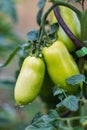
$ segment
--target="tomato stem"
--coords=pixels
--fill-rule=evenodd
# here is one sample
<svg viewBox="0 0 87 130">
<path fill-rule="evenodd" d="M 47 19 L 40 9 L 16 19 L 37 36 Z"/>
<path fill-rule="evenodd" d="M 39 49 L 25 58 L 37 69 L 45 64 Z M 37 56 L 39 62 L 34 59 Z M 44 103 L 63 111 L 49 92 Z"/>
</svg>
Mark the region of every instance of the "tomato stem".
<svg viewBox="0 0 87 130">
<path fill-rule="evenodd" d="M 54 5 L 55 7 L 58 6 L 64 6 L 69 8 L 74 11 L 77 15 L 80 21 L 81 21 L 82 13 L 82 12 L 70 4 L 66 2 L 61 1 L 57 1 L 57 3 L 56 1 Z"/>
<path fill-rule="evenodd" d="M 81 11 L 78 10 L 78 9 L 71 5 L 66 2 L 60 1 L 58 1 L 54 3 L 46 12 L 43 16 L 41 22 L 39 34 L 39 42 L 38 49 L 40 46 L 40 44 L 42 40 L 43 34 L 45 30 L 45 22 L 47 18 L 51 11 L 55 8 L 56 11 L 56 9 L 57 7 L 55 6 L 65 6 L 73 10 L 78 16 L 79 20 L 81 20 L 82 15 Z M 75 38 L 73 34 L 71 34 L 74 40 L 78 42 L 78 44 L 81 42 L 79 41 L 77 41 L 76 36 Z M 79 48 L 83 47 L 80 45 L 78 45 L 78 49 Z M 55 11 L 56 13 L 56 14 L 59 12 Z M 67 29 L 67 33 L 68 31 L 70 29 Z M 66 24 L 64 22 L 64 24 L 62 26 Z M 62 19 L 61 17 L 60 21 Z M 58 19 L 59 21 L 59 18 Z M 65 30 L 66 30 L 66 29 L 65 28 Z M 75 41 L 75 43 L 76 43 L 76 42 Z"/>
<path fill-rule="evenodd" d="M 58 22 L 63 29 L 73 42 L 75 45 L 77 49 L 81 49 L 83 47 L 81 43 L 74 35 L 68 27 L 62 18 L 57 7 L 54 8 L 54 13 L 58 21 Z"/>
</svg>

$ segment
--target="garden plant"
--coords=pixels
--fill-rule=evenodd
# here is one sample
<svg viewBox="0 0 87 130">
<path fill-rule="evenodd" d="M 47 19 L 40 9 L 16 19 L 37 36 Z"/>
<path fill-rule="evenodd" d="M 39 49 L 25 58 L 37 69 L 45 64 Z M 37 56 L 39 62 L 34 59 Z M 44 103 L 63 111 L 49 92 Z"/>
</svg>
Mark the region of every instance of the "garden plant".
<svg viewBox="0 0 87 130">
<path fill-rule="evenodd" d="M 17 45 L 14 51 L 10 54 L 8 58 L 4 63 L 0 65 L 1 68 L 7 66 L 18 52 L 22 52 L 19 58 L 19 69 L 16 73 L 16 76 L 14 86 L 14 100 L 18 106 L 24 106 L 31 103 L 35 100 L 37 96 L 46 104 L 45 112 L 38 112 L 32 119 L 26 127 L 25 130 L 87 130 L 87 15 L 86 0 L 38 0 L 38 11 L 36 19 L 38 25 L 38 29 L 31 29 L 27 34 L 27 41 Z M 46 3 L 49 3 L 49 6 L 45 9 Z"/>
</svg>

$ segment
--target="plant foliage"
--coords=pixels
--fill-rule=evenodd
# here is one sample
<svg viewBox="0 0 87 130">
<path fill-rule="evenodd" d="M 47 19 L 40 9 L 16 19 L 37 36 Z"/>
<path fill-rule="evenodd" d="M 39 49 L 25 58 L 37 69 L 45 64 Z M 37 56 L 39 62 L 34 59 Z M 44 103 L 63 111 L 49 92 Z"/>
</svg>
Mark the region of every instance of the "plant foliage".
<svg viewBox="0 0 87 130">
<path fill-rule="evenodd" d="M 5 0 L 1 0 L 0 3 L 0 11 L 3 15 L 0 16 L 1 20 L 0 21 L 0 54 L 2 50 L 3 53 L 7 50 L 13 50 L 11 54 L 9 55 L 7 60 L 3 63 L 0 64 L 0 68 L 7 66 L 12 60 L 13 59 L 15 55 L 19 54 L 19 67 L 17 71 L 15 73 L 15 79 L 17 78 L 20 71 L 20 69 L 25 58 L 29 55 L 40 56 L 38 57 L 43 58 L 43 56 L 41 52 L 44 46 L 48 46 L 52 44 L 52 42 L 56 40 L 58 38 L 56 35 L 60 26 L 59 23 L 54 23 L 52 24 L 48 18 L 47 20 L 47 17 L 54 7 L 55 6 L 51 6 L 47 11 L 48 12 L 44 13 L 46 2 L 51 2 L 52 4 L 53 5 L 53 1 L 54 3 L 61 2 L 65 7 L 65 5 L 69 6 L 71 1 L 75 2 L 73 3 L 75 4 L 79 3 L 81 6 L 83 10 L 83 12 L 77 11 L 81 13 L 81 17 L 80 21 L 81 25 L 81 41 L 78 41 L 84 44 L 81 46 L 83 47 L 78 50 L 76 50 L 75 54 L 72 53 L 73 56 L 76 56 L 77 63 L 82 65 L 81 74 L 77 75 L 73 75 L 73 76 L 66 79 L 66 83 L 70 85 L 71 85 L 71 89 L 77 85 L 79 85 L 79 92 L 75 95 L 69 95 L 66 90 L 62 89 L 54 84 L 53 89 L 53 95 L 50 95 L 57 98 L 58 102 L 55 107 L 54 109 L 50 109 L 54 107 L 49 105 L 48 103 L 48 109 L 46 113 L 44 114 L 40 112 L 36 114 L 32 121 L 31 121 L 25 129 L 26 130 L 86 130 L 87 128 L 87 111 L 86 113 L 87 105 L 87 99 L 86 101 L 87 95 L 86 96 L 87 90 L 87 67 L 86 63 L 87 57 L 87 50 L 86 46 L 87 40 L 87 10 L 84 10 L 84 0 L 71 0 L 67 1 L 63 0 L 49 0 L 51 1 L 43 0 L 39 0 L 38 5 L 38 9 L 37 18 L 36 20 L 39 27 L 39 29 L 38 30 L 34 29 L 30 30 L 27 34 L 28 43 L 24 42 L 21 43 L 22 39 L 21 39 L 16 35 L 12 29 L 13 28 L 7 18 L 8 17 L 9 17 L 15 22 L 17 21 L 17 17 L 15 5 L 13 0 L 9 0 L 9 1 Z M 5 80 L 7 81 L 1 81 L 0 84 L 4 84 L 5 85 L 9 84 L 9 86 L 14 84 L 14 81 L 9 81 Z M 2 125 L 9 124 L 9 120 L 3 119 L 0 116 L 0 120 L 2 121 L 0 125 Z M 73 7 L 74 11 L 77 8 Z M 84 64 L 82 64 L 83 59 L 84 60 Z M 5 17 L 3 16 L 8 15 Z M 20 43 L 22 44 L 17 44 Z"/>
</svg>

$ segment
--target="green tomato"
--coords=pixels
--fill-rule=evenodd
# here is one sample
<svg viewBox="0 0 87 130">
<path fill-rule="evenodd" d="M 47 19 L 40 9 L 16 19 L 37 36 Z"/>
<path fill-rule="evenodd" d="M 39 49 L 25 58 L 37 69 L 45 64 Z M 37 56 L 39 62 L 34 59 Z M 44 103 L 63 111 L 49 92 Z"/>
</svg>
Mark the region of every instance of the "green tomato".
<svg viewBox="0 0 87 130">
<path fill-rule="evenodd" d="M 58 22 L 53 11 L 52 10 L 50 14 L 51 20 L 51 24 L 57 23 Z"/>
<path fill-rule="evenodd" d="M 59 10 L 60 14 L 64 21 L 75 36 L 80 40 L 81 38 L 81 26 L 77 16 L 75 13 L 75 12 L 68 8 L 67 7 L 59 6 Z M 57 34 L 58 32 L 58 40 L 61 40 L 63 43 L 64 41 L 64 43 L 69 51 L 71 52 L 75 50 L 75 48 L 76 48 L 74 44 L 64 31 L 60 25 Z M 53 12 L 52 12 L 51 16 L 52 20 L 52 24 L 53 23 L 57 22 L 57 19 L 56 21 L 55 16 Z"/>
<path fill-rule="evenodd" d="M 87 127 L 87 120 L 85 120 L 85 121 L 81 123 L 83 127 Z"/>
<path fill-rule="evenodd" d="M 39 93 L 44 79 L 45 69 L 45 65 L 42 59 L 34 57 L 29 57 L 31 56 L 27 57 L 24 61 L 19 75 L 16 83 L 15 90 L 14 94 L 16 102 L 18 103 L 16 104 L 23 105 L 27 104 L 33 101 Z"/>
<path fill-rule="evenodd" d="M 51 105 L 54 106 L 58 103 L 58 97 L 53 95 L 53 90 L 54 86 L 55 86 L 53 82 L 48 74 L 48 72 L 46 71 L 44 80 L 40 91 L 40 96 L 41 100 L 50 105 L 51 107 Z"/>
<path fill-rule="evenodd" d="M 68 51 L 65 45 L 60 41 L 56 41 L 56 42 L 51 45 L 51 46 L 47 48 L 48 47 L 43 48 L 42 52 L 44 56 L 45 61 L 47 66 L 48 73 L 52 80 L 57 86 L 66 90 L 67 90 L 67 92 L 71 94 L 73 93 L 73 94 L 77 92 L 78 91 L 78 87 L 77 85 L 75 86 L 71 86 L 66 83 L 66 79 L 72 76 L 80 73 L 78 67 L 75 62 L 73 58 Z"/>
<path fill-rule="evenodd" d="M 46 71 L 44 79 L 40 92 L 41 95 L 45 96 L 49 96 L 53 95 L 53 90 L 54 84 L 50 77 L 49 76 L 47 72 L 48 71 Z"/>
</svg>

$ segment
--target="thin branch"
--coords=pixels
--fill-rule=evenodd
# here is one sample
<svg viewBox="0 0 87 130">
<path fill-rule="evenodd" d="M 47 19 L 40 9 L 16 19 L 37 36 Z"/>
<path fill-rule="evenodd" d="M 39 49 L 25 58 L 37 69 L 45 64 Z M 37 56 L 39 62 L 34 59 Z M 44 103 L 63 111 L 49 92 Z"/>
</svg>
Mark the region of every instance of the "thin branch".
<svg viewBox="0 0 87 130">
<path fill-rule="evenodd" d="M 40 44 L 44 31 L 43 31 L 45 27 L 44 26 L 45 26 L 45 21 L 50 13 L 56 6 L 64 6 L 69 8 L 72 9 L 78 15 L 79 19 L 81 19 L 82 14 L 81 11 L 76 8 L 73 6 L 69 4 L 67 2 L 57 1 L 57 2 L 55 2 L 55 4 L 52 5 L 50 8 L 46 11 L 46 13 L 43 15 L 42 20 L 41 19 L 40 32 L 39 32 L 39 36 L 40 38 L 39 38 L 39 44 Z M 39 46 L 40 46 L 40 45 Z"/>
</svg>

